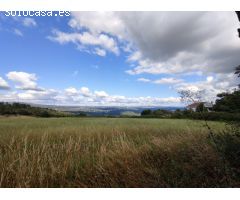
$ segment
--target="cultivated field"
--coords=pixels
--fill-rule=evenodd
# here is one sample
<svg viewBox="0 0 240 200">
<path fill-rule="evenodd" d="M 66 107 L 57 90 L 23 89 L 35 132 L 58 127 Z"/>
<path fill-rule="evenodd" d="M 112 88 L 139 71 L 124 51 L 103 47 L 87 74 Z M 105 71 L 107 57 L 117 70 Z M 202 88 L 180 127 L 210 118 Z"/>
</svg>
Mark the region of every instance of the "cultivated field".
<svg viewBox="0 0 240 200">
<path fill-rule="evenodd" d="M 42 118 L 20 117 L 0 117 L 0 187 L 220 187 L 237 186 L 237 183 L 227 176 L 220 157 L 211 143 L 206 129 L 201 121 L 165 119 L 142 119 L 112 118 Z M 210 122 L 209 124 L 215 132 L 219 132 L 224 128 L 224 124 L 219 122 Z"/>
</svg>

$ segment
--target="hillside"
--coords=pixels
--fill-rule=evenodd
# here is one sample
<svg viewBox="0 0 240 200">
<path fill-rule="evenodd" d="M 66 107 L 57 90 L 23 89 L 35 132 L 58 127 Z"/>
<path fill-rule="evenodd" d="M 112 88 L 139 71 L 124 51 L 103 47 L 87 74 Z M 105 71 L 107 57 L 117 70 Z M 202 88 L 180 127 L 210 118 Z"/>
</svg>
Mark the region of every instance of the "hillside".
<svg viewBox="0 0 240 200">
<path fill-rule="evenodd" d="M 6 103 L 0 102 L 0 115 L 22 115 L 40 117 L 62 117 L 71 116 L 71 114 L 70 113 L 58 111 L 53 109 L 37 107 L 34 107 L 30 105 L 21 103 Z"/>
</svg>

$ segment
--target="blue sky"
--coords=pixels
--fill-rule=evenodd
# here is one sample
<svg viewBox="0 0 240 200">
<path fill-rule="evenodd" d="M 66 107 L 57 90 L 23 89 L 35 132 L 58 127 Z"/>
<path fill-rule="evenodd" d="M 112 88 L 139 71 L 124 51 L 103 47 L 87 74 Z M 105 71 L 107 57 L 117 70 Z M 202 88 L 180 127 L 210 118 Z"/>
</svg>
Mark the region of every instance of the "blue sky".
<svg viewBox="0 0 240 200">
<path fill-rule="evenodd" d="M 33 102 L 45 104 L 74 105 L 161 105 L 181 105 L 178 91 L 184 89 L 196 91 L 205 90 L 206 100 L 213 101 L 217 93 L 234 88 L 237 81 L 233 74 L 234 68 L 239 60 L 240 46 L 236 33 L 237 19 L 232 12 L 184 12 L 180 13 L 158 12 L 124 12 L 120 13 L 108 12 L 72 12 L 70 16 L 66 17 L 7 17 L 1 12 L 0 22 L 0 101 L 14 101 Z M 174 21 L 167 16 L 177 15 Z"/>
</svg>

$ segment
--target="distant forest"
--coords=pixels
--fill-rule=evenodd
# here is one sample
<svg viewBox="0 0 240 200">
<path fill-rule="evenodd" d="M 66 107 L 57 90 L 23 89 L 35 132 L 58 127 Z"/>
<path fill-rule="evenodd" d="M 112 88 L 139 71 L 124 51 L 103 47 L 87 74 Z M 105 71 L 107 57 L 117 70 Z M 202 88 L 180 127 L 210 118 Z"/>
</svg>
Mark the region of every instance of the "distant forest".
<svg viewBox="0 0 240 200">
<path fill-rule="evenodd" d="M 10 103 L 0 102 L 0 115 L 23 115 L 27 116 L 46 117 L 66 117 L 71 115 L 71 114 L 64 112 L 57 111 L 52 109 L 36 107 L 33 107 L 33 106 L 21 103 Z"/>
</svg>

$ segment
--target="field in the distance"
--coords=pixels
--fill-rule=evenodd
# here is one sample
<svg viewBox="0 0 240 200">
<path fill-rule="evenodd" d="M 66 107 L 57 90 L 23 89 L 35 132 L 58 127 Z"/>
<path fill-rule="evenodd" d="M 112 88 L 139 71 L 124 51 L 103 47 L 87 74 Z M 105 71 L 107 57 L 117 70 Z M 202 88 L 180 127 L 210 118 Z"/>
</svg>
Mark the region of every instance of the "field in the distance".
<svg viewBox="0 0 240 200">
<path fill-rule="evenodd" d="M 234 186 L 238 183 L 231 182 L 232 185 L 226 185 L 226 174 L 221 160 L 214 147 L 210 142 L 207 130 L 202 121 L 165 119 L 139 119 L 117 118 L 48 118 L 14 117 L 0 117 L 0 187 L 223 187 Z M 210 122 L 209 124 L 215 132 L 224 129 L 224 124 L 219 122 Z"/>
</svg>

